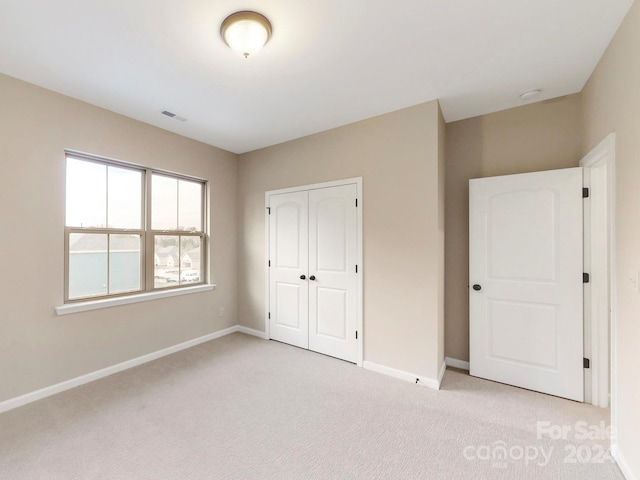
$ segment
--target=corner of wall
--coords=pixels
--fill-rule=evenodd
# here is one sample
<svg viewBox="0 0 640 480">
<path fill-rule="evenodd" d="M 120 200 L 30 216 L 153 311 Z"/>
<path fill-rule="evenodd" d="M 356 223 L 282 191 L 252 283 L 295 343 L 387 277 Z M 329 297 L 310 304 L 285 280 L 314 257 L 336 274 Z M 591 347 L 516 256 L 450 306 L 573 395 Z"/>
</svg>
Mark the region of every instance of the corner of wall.
<svg viewBox="0 0 640 480">
<path fill-rule="evenodd" d="M 446 125 L 439 101 L 438 102 L 438 234 L 439 238 L 438 251 L 439 253 L 438 266 L 438 338 L 437 359 L 439 372 L 444 372 L 445 364 L 445 239 L 445 225 L 446 173 Z"/>
</svg>

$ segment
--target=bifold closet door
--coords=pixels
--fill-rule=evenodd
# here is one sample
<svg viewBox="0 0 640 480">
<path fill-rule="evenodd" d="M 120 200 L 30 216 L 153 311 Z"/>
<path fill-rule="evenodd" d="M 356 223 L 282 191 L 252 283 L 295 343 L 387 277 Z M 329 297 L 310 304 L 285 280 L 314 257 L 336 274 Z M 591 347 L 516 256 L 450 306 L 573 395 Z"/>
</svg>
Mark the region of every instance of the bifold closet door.
<svg viewBox="0 0 640 480">
<path fill-rule="evenodd" d="M 272 195 L 270 199 L 269 232 L 269 259 L 270 263 L 269 278 L 270 338 L 307 349 L 309 345 L 308 297 L 309 293 L 307 277 L 308 269 L 308 191 L 299 192 Z"/>
</svg>

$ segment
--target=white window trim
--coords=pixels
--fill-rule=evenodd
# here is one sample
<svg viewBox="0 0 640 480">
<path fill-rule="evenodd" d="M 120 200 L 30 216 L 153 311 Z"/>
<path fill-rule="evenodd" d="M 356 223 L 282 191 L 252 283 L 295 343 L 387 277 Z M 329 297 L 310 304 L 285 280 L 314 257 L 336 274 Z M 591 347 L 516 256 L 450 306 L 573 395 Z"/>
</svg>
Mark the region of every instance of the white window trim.
<svg viewBox="0 0 640 480">
<path fill-rule="evenodd" d="M 148 301 L 159 299 L 214 290 L 216 287 L 215 283 L 190 287 L 177 288 L 169 290 L 149 292 L 138 294 L 119 297 L 106 298 L 97 300 L 71 303 L 55 307 L 55 311 L 58 316 L 81 312 L 106 308 L 123 305 Z"/>
<path fill-rule="evenodd" d="M 72 156 L 82 160 L 93 161 L 103 164 L 109 164 L 142 171 L 147 190 L 143 189 L 142 215 L 143 221 L 143 228 L 139 231 L 144 247 L 140 250 L 145 252 L 141 259 L 142 275 L 141 280 L 143 289 L 138 292 L 101 296 L 94 300 L 87 298 L 72 300 L 68 298 L 69 291 L 68 278 L 68 259 L 69 249 L 67 243 L 69 227 L 65 227 L 65 304 L 54 308 L 58 315 L 62 315 L 84 311 L 92 310 L 199 292 L 213 290 L 217 285 L 205 283 L 210 270 L 208 246 L 209 242 L 209 231 L 208 208 L 210 195 L 208 187 L 208 180 L 175 172 L 148 167 L 138 164 L 70 149 L 65 149 L 65 158 Z M 202 232 L 196 232 L 176 230 L 151 230 L 150 204 L 151 200 L 148 193 L 153 173 L 179 179 L 202 183 L 204 191 L 202 197 Z M 204 251 L 201 255 L 205 268 L 200 270 L 204 277 L 204 282 L 190 287 L 180 286 L 156 288 L 153 282 L 153 255 L 147 256 L 150 245 L 146 238 L 154 240 L 156 235 L 182 235 L 196 236 L 201 237 L 201 247 Z M 109 231 L 105 230 L 105 234 L 120 233 L 119 231 Z M 151 278 L 152 289 L 147 290 L 147 286 Z M 129 233 L 129 229 L 124 229 L 122 233 Z"/>
</svg>

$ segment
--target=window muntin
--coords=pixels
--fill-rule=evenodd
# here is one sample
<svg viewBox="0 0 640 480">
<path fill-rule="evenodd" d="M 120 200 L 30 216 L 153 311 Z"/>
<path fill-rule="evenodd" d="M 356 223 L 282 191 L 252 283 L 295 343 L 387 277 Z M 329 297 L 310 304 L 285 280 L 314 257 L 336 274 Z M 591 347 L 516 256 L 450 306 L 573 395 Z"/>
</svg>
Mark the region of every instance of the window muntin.
<svg viewBox="0 0 640 480">
<path fill-rule="evenodd" d="M 109 294 L 119 294 L 140 291 L 142 288 L 142 236 L 134 234 L 111 234 L 108 236 L 109 242 Z"/>
<path fill-rule="evenodd" d="M 105 227 L 107 222 L 106 215 L 106 202 L 107 198 L 106 189 L 106 175 L 107 165 L 78 159 L 71 157 L 67 157 L 66 182 L 66 227 L 94 228 Z"/>
<path fill-rule="evenodd" d="M 188 231 L 202 231 L 202 203 L 203 193 L 202 184 L 185 180 L 178 180 L 178 229 Z"/>
<path fill-rule="evenodd" d="M 179 285 L 189 285 L 200 283 L 203 276 L 202 261 L 202 241 L 199 235 L 156 235 L 154 237 L 154 288 L 159 289 Z"/>
<path fill-rule="evenodd" d="M 202 183 L 176 178 L 172 178 L 162 174 L 152 173 L 152 229 L 164 231 L 202 231 L 202 210 L 203 188 Z"/>
<path fill-rule="evenodd" d="M 205 276 L 204 247 L 205 243 L 204 222 L 204 204 L 205 182 L 198 180 L 96 158 L 67 153 L 67 172 L 65 236 L 65 302 L 116 296 L 204 283 Z M 165 252 L 157 250 L 164 247 L 175 246 L 168 269 Z"/>
<path fill-rule="evenodd" d="M 178 203 L 177 199 L 178 185 L 177 179 L 171 178 L 161 175 L 152 175 L 152 220 L 151 224 L 153 230 L 177 230 L 178 220 Z"/>
<path fill-rule="evenodd" d="M 81 298 L 88 298 L 107 295 L 108 271 L 107 242 L 107 234 L 79 233 L 70 233 L 68 237 L 69 250 L 68 259 L 68 296 L 70 300 Z"/>
<path fill-rule="evenodd" d="M 109 166 L 107 170 L 108 183 L 107 208 L 107 228 L 134 229 L 142 229 L 142 206 L 143 202 L 142 189 L 142 172 L 133 170 Z"/>
</svg>

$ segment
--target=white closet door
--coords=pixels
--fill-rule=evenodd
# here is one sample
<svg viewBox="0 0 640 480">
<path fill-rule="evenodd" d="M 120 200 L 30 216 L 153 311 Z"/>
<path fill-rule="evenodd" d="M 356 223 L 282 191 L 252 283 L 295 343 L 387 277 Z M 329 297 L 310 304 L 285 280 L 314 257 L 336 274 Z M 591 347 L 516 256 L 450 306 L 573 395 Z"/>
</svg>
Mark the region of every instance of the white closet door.
<svg viewBox="0 0 640 480">
<path fill-rule="evenodd" d="M 270 229 L 270 256 L 270 338 L 303 348 L 308 348 L 308 331 L 309 327 L 308 314 L 308 282 L 306 278 L 308 270 L 308 191 L 279 194 L 270 196 L 271 213 L 269 217 Z"/>
<path fill-rule="evenodd" d="M 476 376 L 579 401 L 583 400 L 583 287 L 582 168 L 567 169 L 470 180 L 470 373 Z"/>
<path fill-rule="evenodd" d="M 356 325 L 357 321 L 357 221 L 356 202 L 357 188 L 355 184 L 309 190 L 309 348 L 314 351 L 356 363 L 357 357 Z"/>
</svg>

